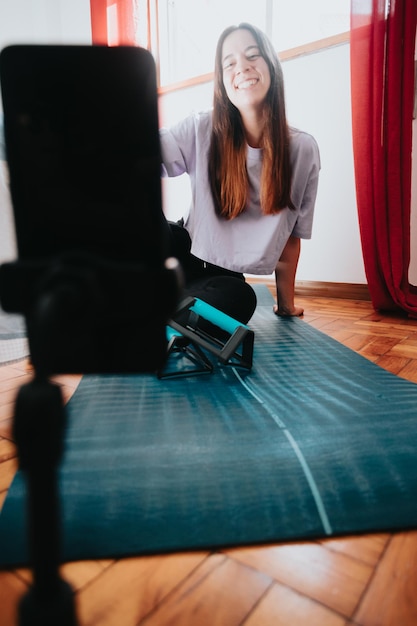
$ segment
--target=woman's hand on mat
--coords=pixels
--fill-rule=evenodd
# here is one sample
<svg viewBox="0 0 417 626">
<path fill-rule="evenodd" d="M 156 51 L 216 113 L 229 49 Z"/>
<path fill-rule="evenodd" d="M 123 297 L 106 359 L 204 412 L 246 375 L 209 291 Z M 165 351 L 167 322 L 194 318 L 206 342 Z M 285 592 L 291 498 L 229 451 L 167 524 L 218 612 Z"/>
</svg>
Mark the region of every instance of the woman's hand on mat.
<svg viewBox="0 0 417 626">
<path fill-rule="evenodd" d="M 299 317 L 303 315 L 304 314 L 304 310 L 302 307 L 294 306 L 291 310 L 282 308 L 281 310 L 276 303 L 273 307 L 273 311 L 277 316 L 284 317 Z"/>
</svg>

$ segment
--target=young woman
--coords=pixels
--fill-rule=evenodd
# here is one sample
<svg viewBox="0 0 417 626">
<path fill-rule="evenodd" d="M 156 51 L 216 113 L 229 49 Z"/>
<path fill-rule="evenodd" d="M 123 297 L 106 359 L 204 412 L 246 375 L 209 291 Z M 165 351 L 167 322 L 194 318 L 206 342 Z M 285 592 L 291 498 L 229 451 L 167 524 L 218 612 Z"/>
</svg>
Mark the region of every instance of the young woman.
<svg viewBox="0 0 417 626">
<path fill-rule="evenodd" d="M 171 129 L 161 129 L 161 142 L 164 173 L 169 176 L 189 173 L 192 190 L 192 205 L 182 228 L 178 225 L 172 225 L 173 249 L 184 266 L 187 294 L 199 297 L 243 322 L 250 319 L 256 304 L 253 291 L 245 281 L 243 274 L 268 275 L 275 271 L 277 300 L 274 310 L 278 316 L 300 316 L 304 310 L 294 304 L 295 277 L 300 251 L 300 238 L 310 238 L 320 165 L 319 151 L 315 140 L 311 135 L 287 126 L 282 69 L 277 55 L 267 37 L 256 27 L 245 23 L 226 29 L 219 38 L 216 51 L 214 85 L 214 99 L 212 111 L 191 115 Z"/>
</svg>

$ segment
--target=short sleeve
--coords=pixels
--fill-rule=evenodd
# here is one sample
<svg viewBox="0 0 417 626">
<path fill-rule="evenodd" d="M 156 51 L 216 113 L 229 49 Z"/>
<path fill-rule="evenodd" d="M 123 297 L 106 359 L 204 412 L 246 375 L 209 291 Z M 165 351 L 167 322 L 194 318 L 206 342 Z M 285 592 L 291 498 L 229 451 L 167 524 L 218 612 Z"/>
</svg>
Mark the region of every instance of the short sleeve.
<svg viewBox="0 0 417 626">
<path fill-rule="evenodd" d="M 299 212 L 295 225 L 292 232 L 293 236 L 305 239 L 310 239 L 312 234 L 313 219 L 318 187 L 319 175 L 321 165 L 318 145 L 313 137 L 307 133 L 299 131 L 293 131 L 292 138 L 291 152 L 293 173 L 292 194 L 292 200 Z"/>
<path fill-rule="evenodd" d="M 163 128 L 160 131 L 160 138 L 162 158 L 162 166 L 163 174 L 167 176 L 174 177 L 186 173 L 190 174 L 195 166 L 197 127 L 195 116 L 191 115 L 176 125 L 169 129 Z"/>
</svg>

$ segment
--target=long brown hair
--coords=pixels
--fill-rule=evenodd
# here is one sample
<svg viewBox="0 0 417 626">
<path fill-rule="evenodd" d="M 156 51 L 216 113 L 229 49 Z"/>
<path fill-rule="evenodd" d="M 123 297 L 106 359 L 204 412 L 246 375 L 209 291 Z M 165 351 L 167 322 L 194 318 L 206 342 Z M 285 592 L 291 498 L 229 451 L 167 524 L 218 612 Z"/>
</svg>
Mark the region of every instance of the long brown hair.
<svg viewBox="0 0 417 626">
<path fill-rule="evenodd" d="M 214 80 L 213 123 L 209 155 L 209 180 L 217 213 L 227 219 L 232 219 L 244 211 L 247 203 L 249 184 L 246 166 L 246 142 L 243 124 L 240 113 L 227 96 L 223 82 L 222 50 L 225 39 L 233 32 L 240 29 L 245 29 L 252 33 L 261 54 L 269 68 L 271 83 L 264 104 L 264 128 L 262 140 L 263 158 L 261 181 L 261 207 L 264 214 L 275 214 L 285 207 L 295 208 L 290 198 L 291 182 L 291 169 L 289 151 L 289 131 L 286 118 L 283 76 L 281 65 L 273 46 L 263 32 L 250 24 L 243 23 L 237 26 L 232 26 L 223 31 L 218 41 L 216 50 Z"/>
</svg>

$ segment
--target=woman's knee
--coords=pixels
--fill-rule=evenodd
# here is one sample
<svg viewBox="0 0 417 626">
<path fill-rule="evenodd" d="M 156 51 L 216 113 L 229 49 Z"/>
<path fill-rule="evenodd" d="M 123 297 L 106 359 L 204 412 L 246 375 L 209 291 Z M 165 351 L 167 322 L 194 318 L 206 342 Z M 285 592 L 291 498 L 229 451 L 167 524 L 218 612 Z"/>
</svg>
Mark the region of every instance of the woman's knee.
<svg viewBox="0 0 417 626">
<path fill-rule="evenodd" d="M 242 323 L 247 323 L 252 316 L 256 307 L 256 294 L 250 285 L 244 281 L 233 277 L 223 276 L 216 276 L 192 282 L 186 288 L 186 295 L 199 298 Z"/>
</svg>

